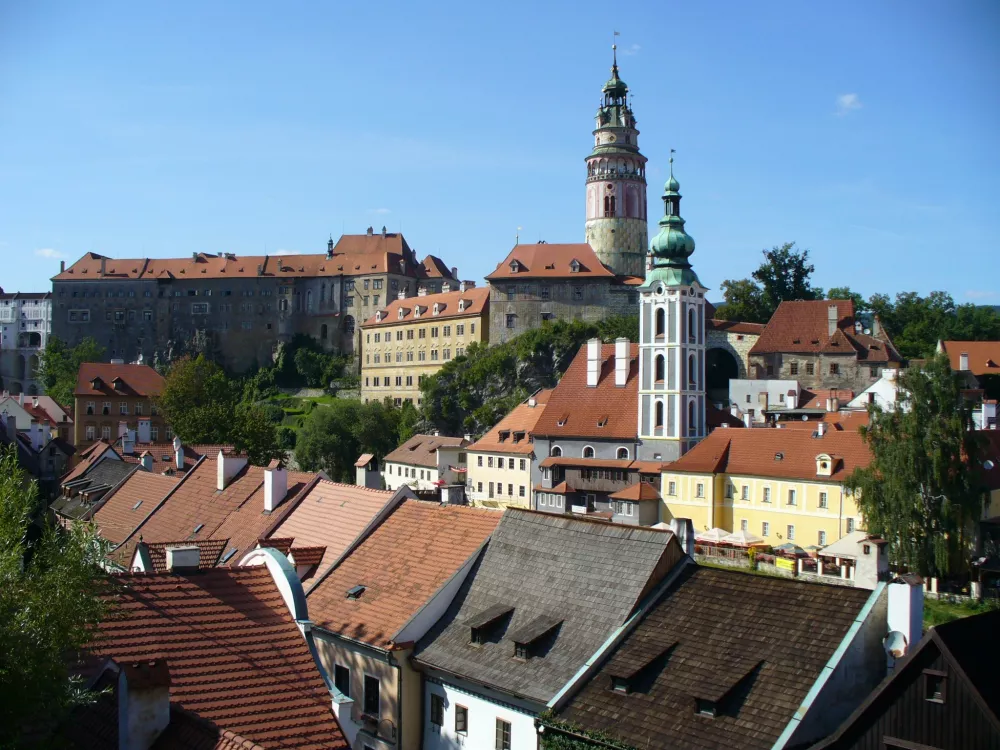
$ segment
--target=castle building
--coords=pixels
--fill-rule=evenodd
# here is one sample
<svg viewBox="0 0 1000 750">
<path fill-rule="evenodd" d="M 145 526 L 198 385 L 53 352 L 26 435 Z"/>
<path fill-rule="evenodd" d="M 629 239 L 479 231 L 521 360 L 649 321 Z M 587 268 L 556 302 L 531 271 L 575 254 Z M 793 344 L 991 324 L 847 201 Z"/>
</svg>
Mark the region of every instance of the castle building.
<svg viewBox="0 0 1000 750">
<path fill-rule="evenodd" d="M 327 349 L 352 354 L 359 350 L 360 324 L 402 292 L 414 295 L 420 290 L 439 292 L 444 282 L 457 283 L 457 269 L 448 269 L 440 259 L 429 255 L 421 262 L 400 233 L 375 232 L 370 226 L 364 235 L 343 235 L 336 244 L 331 238 L 325 254 L 242 256 L 230 253 L 193 253 L 190 258 L 158 259 L 113 259 L 91 252 L 52 278 L 52 333 L 72 347 L 88 335 L 106 349 L 106 357 L 149 362 L 169 360 L 185 353 L 207 353 L 216 357 L 225 368 L 238 373 L 270 363 L 278 345 L 299 333 L 314 337 Z"/>
<path fill-rule="evenodd" d="M 586 239 L 604 265 L 620 276 L 644 276 L 647 241 L 647 214 L 645 168 L 647 159 L 639 152 L 636 120 L 628 101 L 628 86 L 620 79 L 615 52 L 611 79 L 604 85 L 602 103 L 597 112 L 594 149 L 587 158 L 586 203 Z"/>
<path fill-rule="evenodd" d="M 647 218 L 645 169 L 646 159 L 639 151 L 635 116 L 628 102 L 628 87 L 620 78 L 615 57 L 611 78 L 603 87 L 601 104 L 597 113 L 593 149 L 587 157 L 585 243 L 517 244 L 491 274 L 485 277 L 491 288 L 490 340 L 497 344 L 540 325 L 547 320 L 578 320 L 595 322 L 611 315 L 634 315 L 638 298 L 636 291 L 644 276 L 647 239 Z"/>
<path fill-rule="evenodd" d="M 40 353 L 45 349 L 52 324 L 52 295 L 48 293 L 5 293 L 0 288 L 0 388 L 14 394 L 41 395 L 44 389 L 37 377 Z"/>
<path fill-rule="evenodd" d="M 660 231 L 650 244 L 650 268 L 640 294 L 639 390 L 638 433 L 644 452 L 656 454 L 663 461 L 676 460 L 706 435 L 705 357 L 706 353 L 706 289 L 700 282 L 689 261 L 696 243 L 686 232 L 680 210 L 679 184 L 673 175 L 673 158 L 663 197 L 665 212 L 659 223 Z"/>
</svg>

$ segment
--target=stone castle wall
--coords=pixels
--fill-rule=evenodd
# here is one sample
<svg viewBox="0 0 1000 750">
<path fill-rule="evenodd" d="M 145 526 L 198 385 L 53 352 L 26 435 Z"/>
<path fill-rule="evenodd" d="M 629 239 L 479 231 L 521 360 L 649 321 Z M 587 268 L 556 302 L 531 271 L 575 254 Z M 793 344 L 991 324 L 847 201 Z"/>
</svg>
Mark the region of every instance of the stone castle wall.
<svg viewBox="0 0 1000 750">
<path fill-rule="evenodd" d="M 585 234 L 586 239 L 602 262 L 617 274 L 645 277 L 645 266 L 648 243 L 648 230 L 646 221 L 636 218 L 613 217 L 593 219 L 586 222 Z"/>
</svg>

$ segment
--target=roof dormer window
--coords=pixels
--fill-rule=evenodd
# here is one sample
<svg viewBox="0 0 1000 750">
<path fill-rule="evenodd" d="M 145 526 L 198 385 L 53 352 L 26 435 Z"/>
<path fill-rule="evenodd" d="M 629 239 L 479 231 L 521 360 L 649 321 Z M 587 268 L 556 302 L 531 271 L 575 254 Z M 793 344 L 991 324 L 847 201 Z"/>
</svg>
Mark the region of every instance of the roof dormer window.
<svg viewBox="0 0 1000 750">
<path fill-rule="evenodd" d="M 101 390 L 103 387 L 103 380 L 99 377 L 94 377 L 90 382 L 92 390 Z"/>
<path fill-rule="evenodd" d="M 438 315 L 440 311 L 440 307 L 439 303 L 434 302 L 432 314 L 436 317 Z"/>
<path fill-rule="evenodd" d="M 574 258 L 570 263 L 570 269 L 572 273 L 577 273 L 581 270 L 581 265 L 579 261 Z"/>
<path fill-rule="evenodd" d="M 510 264 L 510 269 L 511 273 L 517 273 L 519 270 L 519 264 L 516 260 L 512 260 Z"/>
<path fill-rule="evenodd" d="M 499 433 L 499 442 L 504 443 L 510 436 L 510 431 L 506 430 L 501 430 Z"/>
<path fill-rule="evenodd" d="M 381 311 L 377 311 L 375 316 L 376 322 L 381 322 L 382 320 L 382 313 Z"/>
<path fill-rule="evenodd" d="M 470 628 L 470 645 L 482 645 L 491 639 L 499 629 L 502 623 L 510 618 L 514 610 L 513 606 L 502 604 L 495 604 L 473 617 L 466 623 Z"/>
<path fill-rule="evenodd" d="M 462 299 L 463 300 L 459 300 L 458 307 L 459 312 L 461 312 L 465 310 L 466 304 L 466 300 Z"/>
<path fill-rule="evenodd" d="M 833 458 L 828 454 L 819 454 L 816 458 L 816 472 L 817 476 L 831 476 L 833 472 Z"/>
<path fill-rule="evenodd" d="M 510 635 L 515 647 L 514 658 L 527 661 L 539 651 L 539 647 L 550 642 L 557 634 L 558 629 L 564 620 L 548 615 L 539 615 Z"/>
<path fill-rule="evenodd" d="M 405 314 L 405 310 L 401 307 L 398 311 L 398 319 L 401 320 L 404 318 Z"/>
</svg>

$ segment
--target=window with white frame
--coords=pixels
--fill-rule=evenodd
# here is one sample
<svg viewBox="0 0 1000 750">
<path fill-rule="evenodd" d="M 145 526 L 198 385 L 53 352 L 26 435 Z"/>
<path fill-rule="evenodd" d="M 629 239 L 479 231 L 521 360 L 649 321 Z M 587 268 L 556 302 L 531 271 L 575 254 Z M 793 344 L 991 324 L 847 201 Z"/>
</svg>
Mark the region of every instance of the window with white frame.
<svg viewBox="0 0 1000 750">
<path fill-rule="evenodd" d="M 766 522 L 762 522 L 762 536 L 766 538 L 770 533 L 770 529 L 769 522 L 764 521 Z"/>
<path fill-rule="evenodd" d="M 745 501 L 749 500 L 750 489 L 749 485 L 743 485 L 741 489 L 741 499 Z"/>
<path fill-rule="evenodd" d="M 741 523 L 740 529 L 744 532 L 748 532 L 748 519 L 742 519 L 740 523 Z"/>
<path fill-rule="evenodd" d="M 705 487 L 703 483 L 697 483 L 696 488 L 696 497 L 701 498 L 705 497 Z"/>
<path fill-rule="evenodd" d="M 788 525 L 786 531 L 787 541 L 795 541 L 795 525 Z"/>
<path fill-rule="evenodd" d="M 795 506 L 797 501 L 796 496 L 796 489 L 789 489 L 787 497 L 787 504 L 791 506 Z"/>
<path fill-rule="evenodd" d="M 668 481 L 668 489 L 667 494 L 670 496 L 676 496 L 676 481 Z"/>
<path fill-rule="evenodd" d="M 846 529 L 847 533 L 852 533 L 855 529 L 855 522 L 854 518 L 846 518 Z"/>
<path fill-rule="evenodd" d="M 771 503 L 771 487 L 763 487 L 763 503 Z"/>
<path fill-rule="evenodd" d="M 828 497 L 827 492 L 823 491 L 819 493 L 819 508 L 824 509 L 828 508 Z"/>
<path fill-rule="evenodd" d="M 827 542 L 827 536 L 825 531 L 821 530 L 818 533 L 818 546 L 822 547 L 826 546 Z"/>
</svg>

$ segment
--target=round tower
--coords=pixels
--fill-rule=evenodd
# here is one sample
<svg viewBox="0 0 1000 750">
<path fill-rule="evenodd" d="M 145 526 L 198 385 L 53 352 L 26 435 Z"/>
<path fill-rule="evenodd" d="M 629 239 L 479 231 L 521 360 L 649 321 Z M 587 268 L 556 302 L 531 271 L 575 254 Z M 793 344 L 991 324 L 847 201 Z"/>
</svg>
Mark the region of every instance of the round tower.
<svg viewBox="0 0 1000 750">
<path fill-rule="evenodd" d="M 594 149 L 587 158 L 586 205 L 586 239 L 602 262 L 617 274 L 644 277 L 646 250 L 648 241 L 645 172 L 646 158 L 639 152 L 636 120 L 628 102 L 628 87 L 619 77 L 614 45 L 612 76 L 602 89 L 602 102 L 597 112 Z"/>
</svg>

